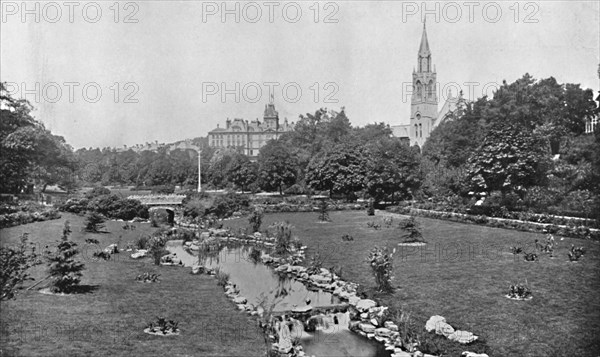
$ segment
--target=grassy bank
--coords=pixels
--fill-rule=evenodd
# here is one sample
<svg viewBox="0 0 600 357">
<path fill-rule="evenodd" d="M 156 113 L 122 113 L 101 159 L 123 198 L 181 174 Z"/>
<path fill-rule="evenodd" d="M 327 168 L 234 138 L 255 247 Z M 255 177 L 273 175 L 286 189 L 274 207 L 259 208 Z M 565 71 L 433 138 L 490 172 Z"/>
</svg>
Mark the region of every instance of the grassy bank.
<svg viewBox="0 0 600 357">
<path fill-rule="evenodd" d="M 371 218 L 363 211 L 330 212 L 331 223 L 319 223 L 317 213 L 270 214 L 265 216 L 263 228 L 276 221 L 286 220 L 295 226 L 294 232 L 307 247 L 307 257 L 318 251 L 328 267 L 342 267 L 342 278 L 372 287 L 374 281 L 365 261 L 368 252 L 374 245 L 396 247 L 394 259 L 395 293 L 377 297 L 383 305 L 403 308 L 411 312 L 418 326 L 423 326 L 431 315 L 443 315 L 451 325 L 463 330 L 471 331 L 485 339 L 491 350 L 490 356 L 597 356 L 600 352 L 600 245 L 596 242 L 567 238 L 559 239 L 553 260 L 543 254 L 538 262 L 525 262 L 521 256 L 513 256 L 509 246 L 520 245 L 527 251 L 533 251 L 535 238 L 544 241 L 546 235 L 422 218 L 416 218 L 422 224 L 424 237 L 428 244 L 424 247 L 399 247 L 400 231 L 396 228 L 382 228 L 378 230 L 366 227 L 369 221 L 381 222 L 384 216 L 394 216 L 394 227 L 402 216 L 379 212 Z M 504 298 L 510 284 L 527 281 L 533 292 L 534 299 L 525 303 Z M 586 247 L 586 254 L 579 263 L 568 262 L 567 252 L 572 243 Z M 247 226 L 247 219 L 229 220 L 225 225 L 234 228 Z M 355 241 L 345 242 L 340 238 L 344 234 L 351 234 Z"/>
<path fill-rule="evenodd" d="M 90 293 L 68 296 L 53 296 L 41 294 L 34 290 L 20 292 L 16 300 L 1 303 L 1 339 L 0 356 L 187 356 L 263 356 L 265 351 L 263 339 L 254 321 L 241 312 L 227 299 L 212 277 L 190 275 L 188 269 L 173 267 L 155 267 L 150 259 L 132 260 L 126 252 L 115 255 L 108 261 L 94 259 L 92 254 L 112 243 L 122 246 L 134 241 L 141 234 L 151 233 L 154 229 L 148 224 L 138 224 L 135 231 L 123 230 L 121 222 L 107 222 L 107 233 L 93 234 L 81 232 L 83 218 L 65 213 L 62 219 L 26 225 L 0 230 L 1 244 L 15 244 L 23 232 L 28 232 L 31 240 L 39 247 L 53 244 L 59 238 L 63 223 L 67 219 L 71 222 L 73 240 L 77 242 L 82 250 L 81 259 L 86 265 L 82 282 L 90 288 Z M 180 336 L 169 337 L 151 336 L 142 332 L 147 322 L 153 321 L 157 315 L 178 321 L 181 332 Z M 135 276 L 147 271 L 160 274 L 160 282 L 155 285 L 134 282 Z M 32 271 L 36 280 L 46 276 L 45 266 L 39 266 Z M 85 243 L 86 238 L 95 238 L 101 242 L 99 247 Z"/>
</svg>

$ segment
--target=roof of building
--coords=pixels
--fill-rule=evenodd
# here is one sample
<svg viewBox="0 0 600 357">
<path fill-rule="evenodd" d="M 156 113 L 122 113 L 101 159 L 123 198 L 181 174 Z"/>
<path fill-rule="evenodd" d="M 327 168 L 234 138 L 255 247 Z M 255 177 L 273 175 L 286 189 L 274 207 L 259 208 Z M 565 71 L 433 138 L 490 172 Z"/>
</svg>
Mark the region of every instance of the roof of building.
<svg viewBox="0 0 600 357">
<path fill-rule="evenodd" d="M 423 30 L 421 42 L 419 50 L 419 57 L 429 57 L 431 54 L 428 42 L 425 23 L 424 21 L 423 26 Z"/>
</svg>

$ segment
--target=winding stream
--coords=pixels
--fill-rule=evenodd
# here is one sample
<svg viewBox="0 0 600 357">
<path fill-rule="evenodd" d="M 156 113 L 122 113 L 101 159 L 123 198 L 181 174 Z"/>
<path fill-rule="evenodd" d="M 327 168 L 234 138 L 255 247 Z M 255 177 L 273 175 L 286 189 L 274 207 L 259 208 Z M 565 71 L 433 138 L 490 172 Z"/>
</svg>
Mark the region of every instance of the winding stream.
<svg viewBox="0 0 600 357">
<path fill-rule="evenodd" d="M 249 256 L 250 251 L 247 246 L 243 247 L 223 247 L 216 257 L 207 260 L 205 266 L 209 268 L 217 268 L 229 274 L 229 279 L 240 291 L 240 295 L 246 298 L 249 304 L 257 306 L 263 301 L 275 302 L 273 313 L 282 313 L 307 306 L 307 302 L 314 308 L 325 312 L 317 315 L 318 324 L 316 332 L 306 332 L 300 323 L 295 325 L 291 332 L 293 337 L 299 337 L 306 355 L 339 357 L 343 356 L 354 357 L 389 357 L 392 353 L 386 350 L 382 344 L 354 333 L 348 329 L 349 317 L 348 312 L 334 312 L 336 308 L 344 305 L 343 301 L 333 294 L 320 290 L 316 291 L 309 289 L 302 283 L 292 278 L 280 275 L 266 265 L 252 261 Z M 190 267 L 198 262 L 198 257 L 184 248 L 181 241 L 169 241 L 166 248 L 180 258 L 186 267 Z"/>
</svg>

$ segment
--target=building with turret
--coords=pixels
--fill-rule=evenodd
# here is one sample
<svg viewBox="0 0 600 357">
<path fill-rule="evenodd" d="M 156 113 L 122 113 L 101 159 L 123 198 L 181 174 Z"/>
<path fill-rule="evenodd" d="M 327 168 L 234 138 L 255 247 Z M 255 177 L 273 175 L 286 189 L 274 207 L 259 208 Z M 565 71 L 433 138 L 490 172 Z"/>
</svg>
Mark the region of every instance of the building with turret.
<svg viewBox="0 0 600 357">
<path fill-rule="evenodd" d="M 270 102 L 265 106 L 262 123 L 258 118 L 252 121 L 245 120 L 240 118 L 227 119 L 224 127 L 219 126 L 208 133 L 208 143 L 210 147 L 221 148 L 234 148 L 239 150 L 244 154 L 251 157 L 256 157 L 263 146 L 270 140 L 279 138 L 282 134 L 293 130 L 294 126 L 294 122 L 289 123 L 286 117 L 281 124 L 273 100 L 272 96 Z"/>
<path fill-rule="evenodd" d="M 438 88 L 436 68 L 432 64 L 432 55 L 428 41 L 425 23 L 424 22 L 420 46 L 418 52 L 417 67 L 413 69 L 412 78 L 411 110 L 409 124 L 391 126 L 393 136 L 408 140 L 411 146 L 417 145 L 421 148 L 435 127 L 436 127 L 447 118 L 456 109 L 456 105 L 462 97 L 454 98 L 450 92 L 446 101 L 442 107 L 442 111 L 438 111 Z"/>
</svg>

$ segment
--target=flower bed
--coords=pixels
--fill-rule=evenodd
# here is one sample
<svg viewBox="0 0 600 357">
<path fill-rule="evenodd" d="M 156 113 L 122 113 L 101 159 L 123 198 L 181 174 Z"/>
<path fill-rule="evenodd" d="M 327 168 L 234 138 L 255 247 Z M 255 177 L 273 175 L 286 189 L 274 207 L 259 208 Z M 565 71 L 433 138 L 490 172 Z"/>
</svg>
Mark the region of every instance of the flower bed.
<svg viewBox="0 0 600 357">
<path fill-rule="evenodd" d="M 276 204 L 255 204 L 254 207 L 262 209 L 265 213 L 302 212 L 319 212 L 319 208 L 317 203 L 295 204 L 283 202 Z M 331 211 L 358 210 L 364 209 L 364 205 L 356 203 L 338 203 L 334 202 L 328 204 L 327 209 Z"/>
<path fill-rule="evenodd" d="M 406 206 L 393 206 L 387 208 L 388 212 L 403 214 L 417 215 L 430 218 L 447 220 L 465 223 L 472 223 L 485 225 L 493 227 L 514 229 L 531 232 L 556 234 L 561 236 L 596 240 L 600 240 L 600 230 L 583 226 L 572 226 L 560 225 L 519 220 L 515 219 L 509 219 L 461 213 L 438 211 L 425 210 Z"/>
<path fill-rule="evenodd" d="M 56 209 L 39 205 L 26 204 L 24 205 L 3 205 L 1 209 L 2 214 L 0 214 L 0 228 L 5 228 L 34 222 L 38 222 L 55 219 L 59 219 L 61 217 L 60 213 Z"/>
<path fill-rule="evenodd" d="M 453 213 L 468 214 L 478 216 L 500 218 L 529 222 L 568 226 L 584 226 L 590 228 L 600 228 L 600 223 L 598 220 L 574 216 L 556 215 L 545 213 L 539 213 L 520 211 L 510 211 L 501 207 L 500 208 L 484 206 L 473 206 L 470 208 L 465 205 L 452 206 L 444 203 L 424 202 L 413 202 L 408 205 L 400 206 L 431 211 Z"/>
</svg>

